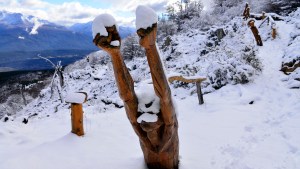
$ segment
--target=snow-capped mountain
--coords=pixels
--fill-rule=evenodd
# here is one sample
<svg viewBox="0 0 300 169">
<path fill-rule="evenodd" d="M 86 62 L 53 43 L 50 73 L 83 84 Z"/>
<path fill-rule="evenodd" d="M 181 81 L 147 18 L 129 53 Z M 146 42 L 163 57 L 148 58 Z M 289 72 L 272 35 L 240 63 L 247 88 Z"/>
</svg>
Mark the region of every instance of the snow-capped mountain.
<svg viewBox="0 0 300 169">
<path fill-rule="evenodd" d="M 49 64 L 45 64 L 43 60 L 37 59 L 36 55 L 48 56 L 54 58 L 55 60 L 61 60 L 64 65 L 71 63 L 98 49 L 92 44 L 92 33 L 88 32 L 91 23 L 74 25 L 71 29 L 39 18 L 34 16 L 27 16 L 20 13 L 13 13 L 5 11 L 0 11 L 0 68 L 3 67 L 20 70 L 46 69 L 51 68 Z M 121 27 L 120 30 L 122 37 L 126 37 L 135 31 L 131 28 Z"/>
<path fill-rule="evenodd" d="M 67 50 L 71 49 L 82 50 L 95 50 L 95 47 L 91 43 L 90 39 L 85 35 L 68 30 L 66 27 L 54 24 L 44 20 L 38 18 L 33 16 L 27 16 L 20 13 L 13 13 L 2 11 L 0 14 L 0 27 L 1 31 L 0 33 L 1 37 L 0 42 L 0 52 L 15 51 L 31 51 L 54 50 Z"/>
<path fill-rule="evenodd" d="M 20 13 L 13 13 L 5 11 L 0 11 L 0 23 L 9 26 L 26 27 L 31 27 L 35 25 L 35 23 L 39 22 L 39 23 L 43 24 L 47 24 L 49 25 L 54 24 L 46 20 L 43 20 L 38 18 L 31 15 L 27 16 Z"/>
</svg>

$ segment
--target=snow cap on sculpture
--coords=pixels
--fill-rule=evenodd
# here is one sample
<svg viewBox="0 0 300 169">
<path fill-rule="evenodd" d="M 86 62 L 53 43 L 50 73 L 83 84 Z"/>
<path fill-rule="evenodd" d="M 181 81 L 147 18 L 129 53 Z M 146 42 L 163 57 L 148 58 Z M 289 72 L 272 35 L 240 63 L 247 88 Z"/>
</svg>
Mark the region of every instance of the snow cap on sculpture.
<svg viewBox="0 0 300 169">
<path fill-rule="evenodd" d="M 100 33 L 101 36 L 108 36 L 108 33 L 105 27 L 110 27 L 114 25 L 116 25 L 116 29 L 117 27 L 118 29 L 115 18 L 109 14 L 102 14 L 98 16 L 93 20 L 92 27 L 93 38 L 98 34 L 96 33 Z"/>
<path fill-rule="evenodd" d="M 84 92 L 79 92 L 75 93 L 72 92 L 68 93 L 65 99 L 66 102 L 68 103 L 72 103 L 81 104 L 87 101 L 87 94 Z"/>
<path fill-rule="evenodd" d="M 147 29 L 148 27 L 152 27 L 152 25 L 158 22 L 158 16 L 155 11 L 151 8 L 143 5 L 139 5 L 136 10 L 136 30 L 139 30 L 140 28 Z"/>
</svg>

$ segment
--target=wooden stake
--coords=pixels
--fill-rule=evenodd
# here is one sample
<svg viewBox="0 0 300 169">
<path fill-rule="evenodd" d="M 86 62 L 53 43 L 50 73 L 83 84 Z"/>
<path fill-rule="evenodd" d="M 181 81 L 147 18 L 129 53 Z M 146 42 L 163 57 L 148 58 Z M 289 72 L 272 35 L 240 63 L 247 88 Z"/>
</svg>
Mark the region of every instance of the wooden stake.
<svg viewBox="0 0 300 169">
<path fill-rule="evenodd" d="M 272 28 L 272 38 L 275 39 L 277 34 L 276 29 L 277 28 Z"/>
<path fill-rule="evenodd" d="M 83 120 L 83 113 L 82 104 L 72 103 L 71 106 L 71 122 L 72 128 L 71 132 L 79 136 L 80 136 L 84 135 Z"/>
<path fill-rule="evenodd" d="M 87 94 L 84 92 L 80 92 L 76 93 L 71 93 L 67 95 L 66 99 L 65 99 L 67 103 L 71 103 L 71 128 L 72 128 L 71 132 L 79 136 L 80 136 L 84 135 L 83 120 L 83 112 L 82 103 L 86 102 L 87 100 Z"/>
<path fill-rule="evenodd" d="M 204 104 L 204 101 L 202 92 L 201 87 L 201 83 L 200 82 L 196 82 L 197 92 L 199 102 L 199 106 L 200 105 Z"/>
</svg>

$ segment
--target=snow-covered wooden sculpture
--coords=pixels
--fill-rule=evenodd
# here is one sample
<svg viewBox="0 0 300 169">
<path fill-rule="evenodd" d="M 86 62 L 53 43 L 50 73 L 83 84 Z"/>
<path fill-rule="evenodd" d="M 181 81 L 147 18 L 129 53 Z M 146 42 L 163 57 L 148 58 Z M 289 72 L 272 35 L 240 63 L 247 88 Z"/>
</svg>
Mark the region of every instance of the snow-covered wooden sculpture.
<svg viewBox="0 0 300 169">
<path fill-rule="evenodd" d="M 186 83 L 194 83 L 196 84 L 198 99 L 200 105 L 204 104 L 203 94 L 201 88 L 201 82 L 206 80 L 206 78 L 204 77 L 189 77 L 177 76 L 173 76 L 168 78 L 169 82 L 172 83 L 174 81 L 180 81 Z"/>
<path fill-rule="evenodd" d="M 132 78 L 125 64 L 120 52 L 120 39 L 114 18 L 112 16 L 105 14 L 96 17 L 93 23 L 93 28 L 94 42 L 97 46 L 110 54 L 112 62 L 116 81 L 121 99 L 123 100 L 127 116 L 136 134 L 138 135 L 146 164 L 151 169 L 177 169 L 179 162 L 179 151 L 178 124 L 176 114 L 171 97 L 171 93 L 160 58 L 156 45 L 157 22 L 158 18 L 155 12 L 150 8 L 143 6 L 139 6 L 136 11 L 137 17 L 136 21 L 137 27 L 137 32 L 140 38 L 140 45 L 145 48 L 146 54 L 152 77 L 155 93 L 159 99 L 159 112 L 153 116 L 154 112 L 140 112 L 138 108 L 139 100 L 136 95 Z"/>
<path fill-rule="evenodd" d="M 72 128 L 71 132 L 79 136 L 80 136 L 84 135 L 83 120 L 83 110 L 82 105 L 87 99 L 87 94 L 84 92 L 80 92 L 76 93 L 70 93 L 66 96 L 65 100 L 67 103 L 71 103 L 71 124 Z"/>
<path fill-rule="evenodd" d="M 259 32 L 256 26 L 255 25 L 255 21 L 254 20 L 250 20 L 248 23 L 248 25 L 250 28 L 254 36 L 258 46 L 263 46 L 263 44 L 261 38 L 259 34 Z"/>
</svg>

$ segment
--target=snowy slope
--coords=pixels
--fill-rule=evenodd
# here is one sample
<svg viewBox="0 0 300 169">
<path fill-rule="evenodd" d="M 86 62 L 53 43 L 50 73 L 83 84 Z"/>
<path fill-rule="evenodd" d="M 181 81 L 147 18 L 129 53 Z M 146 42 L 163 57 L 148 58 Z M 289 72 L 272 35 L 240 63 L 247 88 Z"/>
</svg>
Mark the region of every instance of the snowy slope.
<svg viewBox="0 0 300 169">
<path fill-rule="evenodd" d="M 206 104 L 199 106 L 196 94 L 190 95 L 195 87 L 179 88 L 172 86 L 172 90 L 179 114 L 180 164 L 180 169 L 195 169 L 199 168 L 212 169 L 300 169 L 300 117 L 299 90 L 289 89 L 288 82 L 281 80 L 287 77 L 279 71 L 286 49 L 291 39 L 290 34 L 293 30 L 293 24 L 281 21 L 277 22 L 279 37 L 273 41 L 270 37 L 268 27 L 262 27 L 261 32 L 264 40 L 264 46 L 258 48 L 253 46 L 253 37 L 249 29 L 241 25 L 238 33 L 230 32 L 217 48 L 221 49 L 211 49 L 199 39 L 209 39 L 205 33 L 202 37 L 202 32 L 197 32 L 189 38 L 188 34 L 183 34 L 181 38 L 173 37 L 173 43 L 177 42 L 175 55 L 167 55 L 172 49 L 167 49 L 163 54 L 164 60 L 171 56 L 165 63 L 168 70 L 186 75 L 205 75 L 212 77 L 208 71 L 216 67 L 211 65 L 213 59 L 219 59 L 217 64 L 232 66 L 239 71 L 245 70 L 244 67 L 253 70 L 255 74 L 247 76 L 251 79 L 250 83 L 244 84 L 235 83 L 232 79 L 236 74 L 229 73 L 224 86 L 218 90 L 214 89 L 212 81 L 207 82 L 203 88 L 209 93 L 203 96 Z M 141 169 L 145 168 L 137 137 L 134 133 L 126 116 L 124 108 L 115 108 L 123 104 L 119 100 L 113 80 L 112 68 L 109 63 L 109 58 L 104 54 L 100 52 L 89 56 L 89 62 L 82 60 L 73 65 L 68 67 L 66 71 L 69 84 L 62 89 L 63 95 L 70 91 L 87 91 L 90 100 L 84 105 L 84 124 L 86 135 L 82 137 L 77 137 L 70 133 L 70 112 L 68 104 L 61 104 L 57 94 L 50 100 L 49 87 L 43 91 L 38 99 L 22 112 L 22 116 L 5 123 L 0 122 L 0 169 L 58 169 L 107 168 L 116 169 L 120 168 Z M 127 64 L 139 89 L 140 82 L 149 79 L 149 71 L 144 58 L 137 58 Z M 237 52 L 247 46 L 255 53 L 263 67 L 261 72 L 248 67 L 252 65 L 242 59 L 238 60 L 244 54 Z M 195 42 L 191 37 L 198 39 L 196 45 L 188 47 L 180 47 L 180 40 L 186 43 Z M 21 123 L 23 117 L 28 118 L 28 114 L 38 113 L 37 118 L 30 118 L 28 124 Z M 204 49 L 210 50 L 203 58 L 198 54 Z M 197 70 L 188 67 L 191 65 L 195 66 Z M 237 45 L 243 41 L 243 45 Z M 101 60 L 97 59 L 101 55 Z"/>
</svg>

